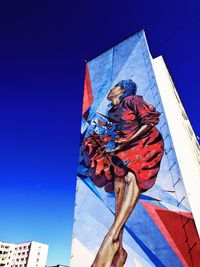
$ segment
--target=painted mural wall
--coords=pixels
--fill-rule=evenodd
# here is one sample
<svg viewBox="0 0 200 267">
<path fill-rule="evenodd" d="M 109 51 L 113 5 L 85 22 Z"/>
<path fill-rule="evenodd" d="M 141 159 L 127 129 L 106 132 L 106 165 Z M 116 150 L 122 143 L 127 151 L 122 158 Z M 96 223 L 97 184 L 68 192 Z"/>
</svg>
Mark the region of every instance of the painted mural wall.
<svg viewBox="0 0 200 267">
<path fill-rule="evenodd" d="M 144 32 L 141 31 L 110 49 L 87 63 L 84 90 L 81 131 L 80 157 L 77 178 L 76 199 L 73 234 L 71 267 L 115 267 L 124 266 L 128 267 L 141 266 L 194 266 L 200 266 L 200 247 L 198 234 L 195 225 L 175 152 L 158 87 L 156 81 Z"/>
</svg>

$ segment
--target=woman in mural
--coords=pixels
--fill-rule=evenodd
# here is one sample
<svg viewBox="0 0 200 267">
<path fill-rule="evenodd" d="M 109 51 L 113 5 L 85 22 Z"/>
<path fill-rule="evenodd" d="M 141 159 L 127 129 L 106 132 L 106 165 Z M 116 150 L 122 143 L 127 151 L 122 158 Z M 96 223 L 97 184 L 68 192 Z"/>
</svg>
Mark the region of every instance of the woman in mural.
<svg viewBox="0 0 200 267">
<path fill-rule="evenodd" d="M 110 229 L 106 235 L 102 243 L 94 261 L 91 267 L 120 267 L 125 265 L 127 254 L 122 244 L 123 229 L 126 222 L 136 205 L 141 193 L 151 188 L 154 184 L 159 170 L 164 148 L 162 136 L 155 126 L 159 121 L 160 113 L 155 110 L 155 107 L 145 102 L 142 96 L 136 95 L 136 84 L 131 80 L 122 80 L 110 90 L 107 98 L 111 103 L 111 107 L 108 113 L 108 119 L 115 124 L 115 135 L 114 140 L 116 145 L 114 149 L 108 149 L 107 145 L 110 140 L 109 135 L 99 135 L 94 132 L 83 141 L 83 153 L 86 164 L 88 167 L 91 178 L 96 185 L 100 187 L 104 186 L 107 192 L 115 191 L 116 204 L 115 219 Z"/>
</svg>

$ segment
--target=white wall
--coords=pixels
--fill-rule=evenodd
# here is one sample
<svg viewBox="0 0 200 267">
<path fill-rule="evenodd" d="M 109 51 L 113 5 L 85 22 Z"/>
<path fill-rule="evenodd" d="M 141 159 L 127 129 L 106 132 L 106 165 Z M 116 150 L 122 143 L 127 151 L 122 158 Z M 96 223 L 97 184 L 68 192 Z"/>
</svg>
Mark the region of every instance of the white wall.
<svg viewBox="0 0 200 267">
<path fill-rule="evenodd" d="M 158 86 L 169 127 L 173 142 L 177 158 L 180 168 L 183 180 L 193 215 L 199 235 L 200 235 L 200 207 L 199 203 L 200 199 L 200 152 L 197 140 L 178 95 L 166 66 L 162 57 L 158 57 L 152 61 Z"/>
<path fill-rule="evenodd" d="M 46 265 L 47 256 L 48 252 L 48 245 L 43 244 L 33 241 L 31 244 L 31 246 L 28 261 L 27 267 L 45 267 Z"/>
</svg>

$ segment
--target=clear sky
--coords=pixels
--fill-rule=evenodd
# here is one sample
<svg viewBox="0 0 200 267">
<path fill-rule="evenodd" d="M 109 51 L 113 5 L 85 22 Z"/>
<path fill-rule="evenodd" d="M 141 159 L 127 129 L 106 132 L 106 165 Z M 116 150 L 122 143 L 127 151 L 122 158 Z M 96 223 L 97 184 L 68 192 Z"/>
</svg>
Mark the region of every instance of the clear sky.
<svg viewBox="0 0 200 267">
<path fill-rule="evenodd" d="M 179 0 L 158 1 L 154 0 L 94 1 L 90 0 L 80 1 L 54 0 L 32 1 L 23 1 L 1 1 L 0 6 L 0 182 L 0 240 L 11 242 L 22 242 L 32 240 L 49 244 L 48 264 L 69 264 L 75 193 L 76 168 L 78 162 L 80 125 L 84 75 L 84 59 L 89 60 L 142 28 L 145 30 L 150 48 L 153 57 L 163 55 L 192 124 L 196 134 L 200 136 L 199 103 L 200 98 L 199 81 L 200 57 L 200 0 L 193 1 Z"/>
</svg>

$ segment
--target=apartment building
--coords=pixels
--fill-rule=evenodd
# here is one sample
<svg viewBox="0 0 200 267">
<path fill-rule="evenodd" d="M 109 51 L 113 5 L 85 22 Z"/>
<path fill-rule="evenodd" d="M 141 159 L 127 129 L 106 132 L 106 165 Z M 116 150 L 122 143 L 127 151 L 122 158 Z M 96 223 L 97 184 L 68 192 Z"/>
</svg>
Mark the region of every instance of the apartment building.
<svg viewBox="0 0 200 267">
<path fill-rule="evenodd" d="M 15 244 L 13 244 L 5 242 L 0 242 L 0 266 L 13 266 L 14 262 L 14 258 L 13 258 L 15 251 Z"/>
<path fill-rule="evenodd" d="M 48 252 L 48 245 L 33 241 L 29 242 L 21 243 L 16 244 L 3 242 L 0 242 L 0 266 L 11 267 L 45 267 L 46 265 L 47 256 Z"/>
</svg>

